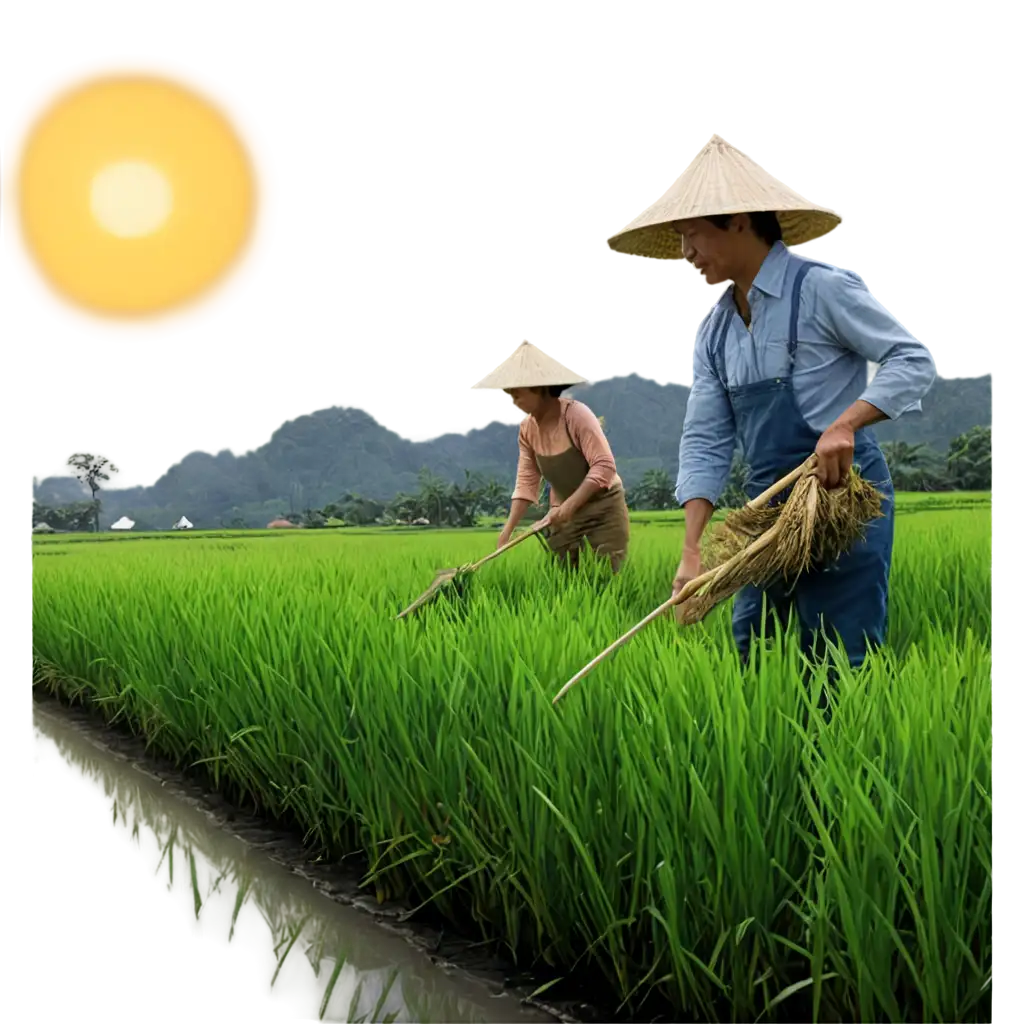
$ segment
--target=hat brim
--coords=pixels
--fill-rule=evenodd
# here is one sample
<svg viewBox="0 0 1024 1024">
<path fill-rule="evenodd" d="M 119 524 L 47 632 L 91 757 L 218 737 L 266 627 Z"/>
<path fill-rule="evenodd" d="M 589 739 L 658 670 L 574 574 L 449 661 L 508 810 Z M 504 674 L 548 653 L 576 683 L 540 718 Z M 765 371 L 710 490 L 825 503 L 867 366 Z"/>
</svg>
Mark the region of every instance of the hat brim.
<svg viewBox="0 0 1024 1024">
<path fill-rule="evenodd" d="M 586 379 L 577 377 L 567 378 L 563 375 L 554 375 L 550 377 L 542 378 L 537 376 L 511 374 L 492 374 L 471 387 L 474 389 L 492 389 L 503 390 L 515 388 L 528 388 L 533 387 L 556 386 L 570 387 L 575 385 L 589 383 Z"/>
<path fill-rule="evenodd" d="M 685 216 L 674 216 L 668 219 L 626 229 L 608 239 L 608 245 L 612 250 L 622 253 L 661 259 L 683 259 L 681 236 L 672 225 L 680 220 L 728 213 L 761 212 L 754 210 L 731 209 Z M 823 209 L 775 211 L 782 233 L 782 242 L 788 246 L 799 245 L 820 237 L 828 233 L 841 223 L 841 217 L 836 213 Z"/>
</svg>

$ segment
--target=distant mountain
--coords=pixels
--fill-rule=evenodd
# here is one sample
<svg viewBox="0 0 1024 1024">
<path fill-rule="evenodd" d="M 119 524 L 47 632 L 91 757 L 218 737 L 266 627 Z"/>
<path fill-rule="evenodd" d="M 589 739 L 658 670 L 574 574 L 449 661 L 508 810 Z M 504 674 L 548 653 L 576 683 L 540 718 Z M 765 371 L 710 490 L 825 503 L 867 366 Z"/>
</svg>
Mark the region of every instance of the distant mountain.
<svg viewBox="0 0 1024 1024">
<path fill-rule="evenodd" d="M 102 528 L 126 513 L 142 528 L 167 528 L 184 514 L 199 528 L 219 527 L 238 520 L 259 527 L 283 512 L 321 506 L 348 493 L 384 500 L 417 488 L 417 475 L 422 468 L 450 481 L 462 480 L 464 471 L 476 471 L 512 486 L 517 458 L 517 426 L 495 423 L 466 434 L 447 434 L 423 443 L 400 438 L 360 409 L 329 408 L 284 423 L 262 447 L 238 457 L 226 450 L 215 455 L 199 452 L 189 454 L 150 487 L 102 490 Z M 626 487 L 637 484 L 647 469 L 664 468 L 674 477 L 689 388 L 676 384 L 661 385 L 633 374 L 578 387 L 569 392 L 605 418 L 606 430 Z M 879 439 L 926 443 L 944 454 L 951 439 L 977 425 L 991 425 L 991 376 L 936 381 L 923 403 L 924 412 L 876 427 Z M 50 477 L 35 485 L 34 498 L 43 504 L 59 505 L 89 497 L 74 478 Z"/>
</svg>

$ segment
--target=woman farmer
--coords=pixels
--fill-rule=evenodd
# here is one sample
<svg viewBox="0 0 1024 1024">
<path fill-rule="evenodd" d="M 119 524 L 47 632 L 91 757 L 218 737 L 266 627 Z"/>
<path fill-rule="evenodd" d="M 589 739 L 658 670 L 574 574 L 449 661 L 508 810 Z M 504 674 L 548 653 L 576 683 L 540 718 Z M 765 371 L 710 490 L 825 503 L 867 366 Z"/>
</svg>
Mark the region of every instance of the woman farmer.
<svg viewBox="0 0 1024 1024">
<path fill-rule="evenodd" d="M 560 560 L 575 568 L 584 541 L 617 572 L 626 558 L 629 540 L 629 521 L 623 486 L 601 424 L 590 408 L 577 400 L 561 397 L 566 389 L 585 380 L 525 341 L 512 356 L 474 387 L 502 389 L 526 416 L 520 427 L 518 472 L 509 515 L 497 542 L 499 548 L 507 544 L 528 507 L 538 501 L 542 477 L 550 486 L 548 548 Z"/>
<path fill-rule="evenodd" d="M 792 254 L 789 247 L 824 235 L 840 223 L 840 216 L 801 197 L 716 135 L 660 200 L 608 242 L 612 250 L 657 258 L 686 259 L 711 285 L 731 281 L 698 329 L 693 357 L 693 384 L 686 410 L 680 448 L 676 498 L 685 509 L 686 527 L 682 555 L 672 586 L 673 594 L 700 572 L 700 539 L 725 484 L 735 446 L 739 445 L 752 472 L 746 490 L 751 498 L 816 452 L 819 478 L 828 489 L 843 483 L 852 465 L 882 492 L 884 516 L 868 525 L 864 539 L 832 564 L 804 573 L 792 589 L 747 587 L 734 601 L 733 634 L 743 660 L 748 658 L 752 633 L 760 628 L 763 610 L 774 609 L 784 622 L 796 611 L 805 649 L 813 649 L 823 632 L 842 642 L 852 666 L 860 665 L 869 646 L 883 644 L 887 625 L 889 571 L 893 539 L 893 485 L 871 425 L 918 409 L 936 374 L 931 354 L 875 299 L 857 274 Z M 869 384 L 868 361 L 879 365 Z"/>
</svg>

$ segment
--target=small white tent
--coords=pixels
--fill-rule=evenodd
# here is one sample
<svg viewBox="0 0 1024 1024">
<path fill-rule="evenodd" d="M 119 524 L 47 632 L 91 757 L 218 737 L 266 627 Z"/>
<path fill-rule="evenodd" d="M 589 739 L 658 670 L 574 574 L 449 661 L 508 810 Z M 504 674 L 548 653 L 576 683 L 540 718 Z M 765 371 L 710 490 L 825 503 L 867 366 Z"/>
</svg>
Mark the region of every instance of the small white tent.
<svg viewBox="0 0 1024 1024">
<path fill-rule="evenodd" d="M 183 516 L 174 524 L 172 528 L 177 530 L 186 529 L 191 529 L 194 525 Z"/>
<path fill-rule="evenodd" d="M 44 533 L 48 534 L 57 532 L 45 522 L 41 522 L 32 528 L 33 533 L 43 534 Z"/>
<path fill-rule="evenodd" d="M 112 524 L 110 528 L 113 530 L 130 530 L 134 527 L 135 522 L 126 516 L 122 516 L 121 518 Z"/>
</svg>

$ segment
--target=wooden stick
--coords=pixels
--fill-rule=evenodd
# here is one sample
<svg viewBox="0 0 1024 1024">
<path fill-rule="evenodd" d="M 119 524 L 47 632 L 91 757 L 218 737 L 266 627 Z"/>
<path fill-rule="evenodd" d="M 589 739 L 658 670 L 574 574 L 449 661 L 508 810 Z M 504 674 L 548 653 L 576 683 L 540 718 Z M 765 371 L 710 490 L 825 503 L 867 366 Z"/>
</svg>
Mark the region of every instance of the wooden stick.
<svg viewBox="0 0 1024 1024">
<path fill-rule="evenodd" d="M 693 579 L 679 591 L 649 614 L 619 638 L 590 662 L 565 684 L 552 701 L 554 706 L 568 690 L 620 647 L 654 620 L 674 606 L 686 600 L 700 589 L 704 584 L 713 580 L 718 575 L 721 566 Z"/>
<path fill-rule="evenodd" d="M 745 509 L 753 510 L 764 506 L 774 497 L 787 487 L 794 483 L 802 476 L 816 467 L 817 463 L 817 454 L 812 454 L 806 461 L 746 504 Z"/>
<path fill-rule="evenodd" d="M 553 699 L 552 704 L 557 704 L 564 694 L 598 665 L 649 624 L 674 606 L 682 603 L 708 583 L 743 559 L 766 546 L 773 539 L 778 527 L 778 523 L 756 540 L 720 566 L 693 579 L 676 594 L 664 602 L 597 656 L 568 681 Z M 755 509 L 764 505 L 788 486 L 813 469 L 817 461 L 816 455 L 812 455 L 809 459 L 756 497 L 747 503 L 746 508 Z"/>
<path fill-rule="evenodd" d="M 538 533 L 548 525 L 548 519 L 545 517 L 539 521 L 503 546 L 490 553 L 478 561 L 466 567 L 466 571 L 474 571 L 493 558 L 497 557 L 516 545 L 528 538 Z"/>
<path fill-rule="evenodd" d="M 553 700 L 554 705 L 573 686 L 621 646 L 658 617 L 674 606 L 684 602 L 702 588 L 739 562 L 767 546 L 774 538 L 779 528 L 776 524 L 745 548 L 720 566 L 693 579 L 680 590 L 619 638 L 590 662 L 565 684 Z"/>
<path fill-rule="evenodd" d="M 461 569 L 441 569 L 435 576 L 429 587 L 411 604 L 396 616 L 396 620 L 403 618 L 419 608 L 433 597 L 442 583 L 448 583 Z M 547 516 L 504 546 L 497 549 L 475 563 L 465 566 L 461 571 L 472 572 L 491 559 L 500 555 L 529 537 L 537 534 L 548 525 Z"/>
</svg>

